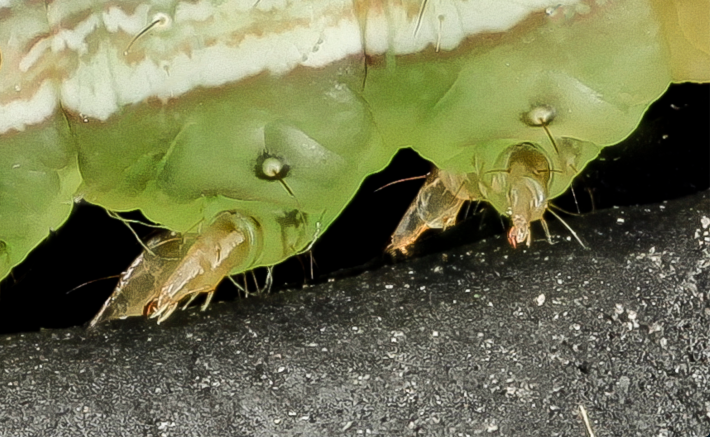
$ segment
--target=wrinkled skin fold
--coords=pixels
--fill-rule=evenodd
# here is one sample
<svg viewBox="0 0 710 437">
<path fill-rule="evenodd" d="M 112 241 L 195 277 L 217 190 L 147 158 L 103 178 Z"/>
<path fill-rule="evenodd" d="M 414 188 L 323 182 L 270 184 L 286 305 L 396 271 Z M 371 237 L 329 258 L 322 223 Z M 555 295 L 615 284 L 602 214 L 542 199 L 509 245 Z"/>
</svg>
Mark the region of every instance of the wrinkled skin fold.
<svg viewBox="0 0 710 437">
<path fill-rule="evenodd" d="M 46 7 L 18 1 L 0 9 L 0 171 L 0 275 L 6 276 L 47 234 L 67 220 L 74 200 L 83 199 L 113 211 L 140 210 L 150 219 L 187 240 L 210 241 L 213 246 L 241 234 L 243 248 L 217 269 L 203 259 L 210 250 L 206 242 L 200 253 L 174 249 L 178 263 L 158 259 L 132 267 L 156 272 L 152 288 L 117 316 L 148 312 L 168 316 L 180 300 L 211 292 L 223 276 L 278 263 L 309 248 L 341 212 L 366 176 L 385 167 L 399 148 L 411 147 L 438 168 L 395 233 L 391 248 L 405 250 L 424 229 L 449 227 L 464 200 L 484 200 L 512 219 L 511 243 L 529 242 L 529 223 L 542 217 L 548 201 L 564 192 L 578 173 L 604 148 L 631 134 L 649 105 L 674 81 L 708 81 L 710 66 L 706 1 L 668 2 L 647 0 L 545 2 L 500 2 L 498 16 L 482 16 L 484 2 L 411 2 L 311 0 L 282 11 L 269 2 L 213 2 L 189 9 L 187 3 L 95 5 L 91 10 L 69 0 L 59 0 Z M 170 296 L 161 291 L 176 285 L 175 274 L 191 262 L 201 285 Z M 219 231 L 225 212 L 239 218 L 234 231 Z M 229 75 L 245 70 L 242 79 L 231 80 Z"/>
</svg>

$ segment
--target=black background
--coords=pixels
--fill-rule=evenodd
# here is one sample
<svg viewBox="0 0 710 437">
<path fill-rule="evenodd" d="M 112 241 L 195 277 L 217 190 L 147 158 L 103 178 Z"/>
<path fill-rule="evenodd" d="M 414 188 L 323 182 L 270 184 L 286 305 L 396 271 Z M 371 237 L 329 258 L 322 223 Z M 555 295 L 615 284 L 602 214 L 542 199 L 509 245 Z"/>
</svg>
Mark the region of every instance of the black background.
<svg viewBox="0 0 710 437">
<path fill-rule="evenodd" d="M 680 197 L 707 189 L 710 185 L 710 85 L 682 84 L 672 86 L 664 96 L 652 105 L 638 129 L 619 145 L 604 149 L 599 159 L 589 165 L 574 182 L 577 204 L 570 192 L 555 200 L 556 205 L 568 211 L 602 209 L 614 206 L 654 203 Z M 78 204 L 68 222 L 44 242 L 0 284 L 0 333 L 31 331 L 41 328 L 62 328 L 84 324 L 97 312 L 114 287 L 117 275 L 140 253 L 141 248 L 123 224 L 110 218 L 103 209 L 87 204 Z M 376 191 L 380 187 L 397 180 L 427 173 L 431 166 L 409 149 L 398 154 L 386 170 L 367 179 L 354 200 L 314 247 L 315 279 L 310 279 L 310 257 L 305 254 L 275 267 L 275 289 L 322 281 L 330 277 L 348 276 L 392 262 L 399 262 L 384 254 L 390 235 L 421 185 L 421 181 L 404 182 Z M 506 225 L 490 207 L 473 205 L 457 227 L 447 232 L 426 234 L 416 249 L 416 253 L 428 253 L 475 241 L 495 233 L 502 233 Z M 234 299 L 238 293 L 226 280 L 219 290 L 217 299 Z M 545 235 L 540 227 L 533 225 L 533 235 L 539 240 Z M 155 231 L 137 228 L 143 238 Z"/>
</svg>

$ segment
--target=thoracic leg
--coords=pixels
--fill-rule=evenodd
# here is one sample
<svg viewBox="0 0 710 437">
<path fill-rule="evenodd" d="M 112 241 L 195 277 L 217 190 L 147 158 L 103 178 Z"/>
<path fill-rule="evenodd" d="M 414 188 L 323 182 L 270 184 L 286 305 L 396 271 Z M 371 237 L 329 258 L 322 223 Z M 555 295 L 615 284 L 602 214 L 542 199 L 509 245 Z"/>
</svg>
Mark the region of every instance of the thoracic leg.
<svg viewBox="0 0 710 437">
<path fill-rule="evenodd" d="M 549 184 L 552 171 L 550 162 L 542 150 L 530 143 L 520 143 L 508 147 L 502 155 L 503 161 L 499 169 L 484 171 L 476 166 L 476 171 L 466 174 L 458 174 L 437 169 L 431 173 L 393 235 L 390 250 L 406 253 L 409 246 L 414 243 L 426 229 L 444 229 L 455 224 L 456 217 L 464 201 L 479 200 L 496 201 L 498 210 L 502 213 L 511 216 L 512 226 L 508 233 L 508 240 L 513 247 L 525 242 L 529 247 L 531 240 L 530 223 L 542 219 L 542 215 L 547 209 Z"/>
<path fill-rule="evenodd" d="M 198 294 L 207 293 L 207 297 L 202 309 L 206 309 L 217 285 L 235 269 L 249 270 L 259 246 L 258 227 L 254 221 L 234 212 L 222 212 L 200 235 L 190 234 L 182 236 L 175 233 L 168 233 L 149 241 L 147 250 L 142 253 L 122 275 L 117 287 L 98 315 L 91 321 L 91 327 L 103 321 L 141 315 L 147 315 L 161 322 L 168 318 L 182 300 L 192 301 Z"/>
<path fill-rule="evenodd" d="M 465 201 L 470 199 L 463 197 L 467 192 L 459 190 L 461 193 L 453 192 L 444 182 L 444 178 L 449 177 L 448 183 L 452 176 L 435 168 L 427 178 L 414 201 L 406 212 L 392 236 L 392 241 L 387 250 L 392 252 L 399 251 L 407 254 L 408 247 L 414 243 L 425 230 L 432 229 L 445 229 L 454 225 L 458 214 Z M 465 177 L 459 177 L 462 181 Z"/>
<path fill-rule="evenodd" d="M 112 294 L 91 322 L 90 327 L 106 321 L 145 315 L 153 311 L 154 304 L 160 290 L 160 286 L 181 261 L 187 250 L 195 241 L 195 235 L 183 236 L 173 232 L 165 232 L 148 241 L 144 250 L 121 275 L 118 283 Z"/>
<path fill-rule="evenodd" d="M 189 249 L 177 267 L 162 285 L 156 303 L 154 312 L 149 317 L 158 318 L 159 322 L 164 321 L 182 300 L 193 295 L 203 293 L 212 293 L 221 280 L 234 269 L 241 266 L 247 267 L 252 259 L 257 236 L 256 227 L 252 221 L 234 212 L 224 212 L 218 216 L 206 230 L 201 233 L 195 242 Z"/>
</svg>

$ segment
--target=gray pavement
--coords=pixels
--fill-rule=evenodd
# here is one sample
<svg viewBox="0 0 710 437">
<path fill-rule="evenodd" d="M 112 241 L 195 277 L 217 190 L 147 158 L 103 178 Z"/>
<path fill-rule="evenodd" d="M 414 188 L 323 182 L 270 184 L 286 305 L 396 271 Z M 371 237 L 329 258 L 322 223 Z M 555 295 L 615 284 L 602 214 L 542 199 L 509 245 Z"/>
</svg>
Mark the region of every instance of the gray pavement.
<svg viewBox="0 0 710 437">
<path fill-rule="evenodd" d="M 399 263 L 354 277 L 262 298 L 218 304 L 201 314 L 197 309 L 178 313 L 160 327 L 145 319 L 116 322 L 93 332 L 78 328 L 5 336 L 0 341 L 0 436 L 414 436 L 585 436 L 587 431 L 579 412 L 584 407 L 596 436 L 708 436 L 710 424 L 710 194 L 706 193 L 662 204 L 607 210 L 568 221 L 591 248 L 585 251 L 559 224 L 552 223 L 555 245 L 536 240 L 531 249 L 512 251 L 502 237 Z"/>
</svg>

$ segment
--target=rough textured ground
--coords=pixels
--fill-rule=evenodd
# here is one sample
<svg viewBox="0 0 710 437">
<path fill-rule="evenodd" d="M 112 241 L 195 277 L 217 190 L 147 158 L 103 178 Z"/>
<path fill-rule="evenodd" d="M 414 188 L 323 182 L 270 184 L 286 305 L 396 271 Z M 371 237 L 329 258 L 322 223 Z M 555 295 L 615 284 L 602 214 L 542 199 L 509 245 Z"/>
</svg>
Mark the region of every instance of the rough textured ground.
<svg viewBox="0 0 710 437">
<path fill-rule="evenodd" d="M 94 332 L 76 329 L 8 336 L 0 340 L 0 436 L 215 436 L 331 436 L 338 435 L 437 436 L 586 436 L 578 407 L 587 409 L 596 436 L 707 436 L 710 429 L 710 197 L 707 193 L 659 205 L 609 210 L 570 221 L 592 250 L 583 250 L 575 241 L 557 237 L 553 246 L 536 241 L 531 249 L 514 251 L 500 238 L 402 263 L 355 277 L 267 298 L 216 305 L 204 314 L 194 310 L 178 314 L 161 326 L 141 320 L 119 322 Z M 568 235 L 560 226 L 553 226 L 555 235 Z"/>
</svg>

